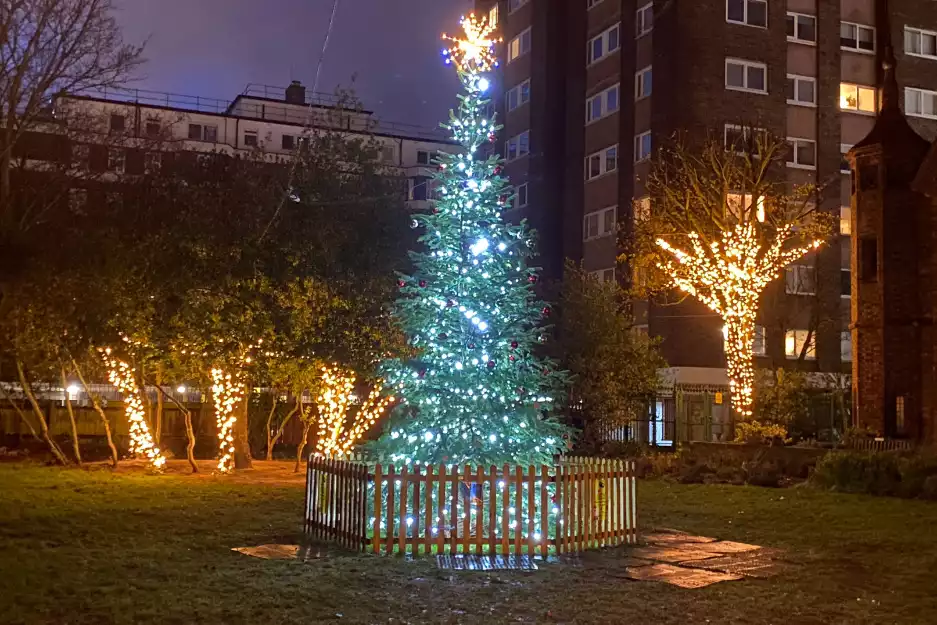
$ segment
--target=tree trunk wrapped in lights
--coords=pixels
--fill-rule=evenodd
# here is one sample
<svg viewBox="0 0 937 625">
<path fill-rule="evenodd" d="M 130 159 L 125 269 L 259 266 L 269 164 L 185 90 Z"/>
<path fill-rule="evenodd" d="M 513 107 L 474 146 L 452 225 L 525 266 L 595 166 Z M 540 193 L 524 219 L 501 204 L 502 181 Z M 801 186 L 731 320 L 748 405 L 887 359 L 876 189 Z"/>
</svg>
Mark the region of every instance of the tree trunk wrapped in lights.
<svg viewBox="0 0 937 625">
<path fill-rule="evenodd" d="M 133 367 L 113 355 L 111 348 L 105 348 L 101 353 L 108 370 L 109 381 L 120 391 L 124 398 L 125 410 L 130 426 L 130 454 L 145 456 L 154 468 L 159 469 L 164 465 L 166 460 L 158 447 L 154 442 L 145 418 L 145 411 L 136 380 Z"/>
<path fill-rule="evenodd" d="M 657 245 L 673 257 L 658 264 L 678 289 L 698 299 L 721 317 L 725 323 L 727 371 L 734 410 L 742 417 L 752 416 L 754 377 L 753 350 L 755 322 L 760 297 L 767 285 L 779 276 L 784 267 L 820 246 L 821 241 L 815 240 L 808 246 L 785 249 L 785 244 L 791 236 L 791 225 L 780 227 L 769 245 L 764 245 L 752 222 L 739 224 L 724 233 L 721 240 L 705 246 L 696 233 L 689 233 L 690 252 L 673 247 L 663 238 L 657 240 Z"/>
<path fill-rule="evenodd" d="M 219 456 L 217 468 L 222 473 L 229 473 L 234 467 L 235 440 L 233 430 L 237 419 L 236 410 L 244 399 L 245 386 L 239 375 L 228 373 L 219 368 L 213 368 L 211 372 L 212 384 L 212 396 L 218 428 L 219 444 Z"/>
<path fill-rule="evenodd" d="M 322 367 L 322 383 L 323 389 L 317 400 L 319 411 L 319 420 L 316 453 L 328 457 L 340 457 L 346 455 L 382 415 L 388 406 L 396 400 L 394 396 L 382 396 L 383 382 L 378 380 L 371 390 L 368 397 L 359 408 L 350 427 L 347 422 L 349 407 L 353 400 L 353 393 L 356 376 L 352 373 L 344 372 L 335 367 Z"/>
<path fill-rule="evenodd" d="M 791 186 L 782 174 L 789 159 L 787 142 L 756 128 L 744 127 L 732 132 L 719 132 L 697 147 L 679 139 L 656 155 L 646 182 L 649 197 L 635 203 L 633 236 L 626 243 L 626 253 L 620 260 L 628 263 L 633 273 L 632 292 L 638 298 L 653 298 L 664 305 L 675 288 L 684 297 L 693 296 L 722 318 L 728 375 L 734 411 L 744 420 L 752 417 L 754 377 L 753 347 L 760 300 L 771 282 L 778 278 L 786 266 L 816 250 L 832 232 L 835 217 L 828 211 L 817 210 L 817 193 L 812 185 Z"/>
</svg>

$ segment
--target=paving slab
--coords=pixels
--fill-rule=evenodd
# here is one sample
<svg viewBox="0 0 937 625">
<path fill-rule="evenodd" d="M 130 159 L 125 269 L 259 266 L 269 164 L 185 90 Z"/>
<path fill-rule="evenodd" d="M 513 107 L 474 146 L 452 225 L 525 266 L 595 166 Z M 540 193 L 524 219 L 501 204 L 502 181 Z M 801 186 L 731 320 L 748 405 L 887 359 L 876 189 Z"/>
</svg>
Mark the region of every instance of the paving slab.
<svg viewBox="0 0 937 625">
<path fill-rule="evenodd" d="M 690 589 L 702 588 L 716 583 L 728 581 L 738 581 L 744 579 L 742 575 L 737 575 L 703 569 L 696 569 L 657 563 L 647 566 L 627 568 L 627 578 L 638 581 L 653 581 L 666 583 L 683 588 Z"/>
<path fill-rule="evenodd" d="M 299 545 L 271 544 L 267 544 L 251 547 L 244 547 L 234 548 L 231 550 L 250 556 L 264 559 L 277 560 L 287 560 L 296 559 L 300 549 Z"/>
<path fill-rule="evenodd" d="M 666 532 L 655 532 L 641 536 L 646 542 L 654 544 L 669 544 L 678 543 L 682 544 L 689 543 L 707 543 L 716 542 L 717 538 L 698 536 L 681 532 L 671 531 Z"/>
<path fill-rule="evenodd" d="M 721 555 L 722 554 L 696 549 L 696 545 L 689 544 L 685 545 L 679 544 L 664 546 L 653 545 L 645 547 L 641 547 L 633 549 L 628 552 L 629 556 L 643 559 L 669 563 L 673 563 L 703 560 Z"/>
</svg>

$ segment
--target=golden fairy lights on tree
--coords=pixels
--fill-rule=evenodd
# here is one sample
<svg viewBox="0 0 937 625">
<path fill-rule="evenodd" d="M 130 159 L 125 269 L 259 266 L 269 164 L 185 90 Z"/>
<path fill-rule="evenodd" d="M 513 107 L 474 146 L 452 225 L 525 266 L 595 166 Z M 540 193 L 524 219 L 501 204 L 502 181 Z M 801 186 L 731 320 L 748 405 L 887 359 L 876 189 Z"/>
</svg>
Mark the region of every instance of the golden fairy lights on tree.
<svg viewBox="0 0 937 625">
<path fill-rule="evenodd" d="M 778 278 L 784 267 L 822 245 L 819 239 L 806 246 L 784 249 L 793 227 L 787 224 L 776 231 L 773 242 L 765 246 L 756 232 L 756 226 L 751 222 L 739 224 L 724 233 L 721 240 L 705 245 L 696 232 L 689 233 L 690 252 L 675 248 L 662 238 L 657 239 L 657 244 L 674 258 L 658 264 L 678 289 L 698 299 L 721 317 L 725 323 L 727 371 L 734 408 L 739 415 L 746 417 L 752 414 L 754 378 L 753 351 L 755 323 L 760 297 L 769 283 Z"/>
<path fill-rule="evenodd" d="M 754 374 L 753 344 L 760 300 L 771 282 L 780 276 L 785 267 L 817 249 L 832 230 L 832 216 L 816 209 L 816 189 L 811 185 L 791 186 L 782 174 L 791 155 L 786 141 L 755 128 L 741 127 L 736 130 L 714 133 L 707 141 L 690 145 L 679 138 L 656 154 L 646 181 L 649 197 L 635 204 L 633 236 L 622 259 L 630 264 L 633 274 L 633 293 L 639 297 L 654 297 L 666 305 L 674 288 L 698 300 L 722 318 L 727 366 L 733 408 L 742 419 L 752 417 Z"/>
<path fill-rule="evenodd" d="M 348 453 L 381 416 L 389 405 L 395 401 L 395 396 L 381 396 L 383 385 L 382 381 L 376 382 L 365 402 L 363 402 L 349 428 L 347 423 L 349 407 L 353 400 L 353 393 L 356 376 L 352 373 L 345 372 L 335 367 L 324 366 L 322 370 L 322 391 L 317 399 L 319 418 L 316 454 L 328 457 L 339 457 Z"/>
<path fill-rule="evenodd" d="M 108 371 L 108 379 L 124 397 L 125 410 L 130 426 L 130 453 L 134 455 L 145 456 L 153 467 L 159 469 L 164 465 L 166 460 L 159 448 L 154 442 L 145 418 L 145 411 L 133 370 L 131 365 L 115 357 L 110 347 L 100 351 Z"/>
<path fill-rule="evenodd" d="M 232 432 L 237 419 L 235 411 L 244 397 L 244 385 L 238 376 L 233 376 L 218 368 L 213 368 L 211 372 L 212 384 L 212 395 L 218 431 L 220 452 L 217 467 L 220 472 L 227 473 L 233 469 L 234 439 Z"/>
</svg>

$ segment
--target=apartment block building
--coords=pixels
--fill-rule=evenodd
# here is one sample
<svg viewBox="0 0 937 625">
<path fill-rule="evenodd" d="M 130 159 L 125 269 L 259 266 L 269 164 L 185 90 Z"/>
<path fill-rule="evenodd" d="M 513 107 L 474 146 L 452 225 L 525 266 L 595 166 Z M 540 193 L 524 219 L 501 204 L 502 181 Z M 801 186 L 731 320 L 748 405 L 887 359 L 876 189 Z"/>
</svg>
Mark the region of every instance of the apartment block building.
<svg viewBox="0 0 937 625">
<path fill-rule="evenodd" d="M 476 0 L 476 12 L 496 22 L 504 42 L 496 78 L 495 105 L 501 124 L 507 173 L 518 189 L 518 198 L 508 217 L 525 217 L 540 230 L 541 261 L 551 276 L 559 274 L 564 257 L 578 260 L 601 280 L 628 280 L 616 262 L 619 230 L 627 234 L 637 211 L 653 210 L 643 186 L 654 150 L 679 131 L 692 143 L 714 134 L 730 141 L 743 125 L 766 129 L 790 143 L 786 175 L 793 184 L 813 183 L 822 188 L 818 208 L 840 216 L 840 233 L 817 253 L 792 266 L 764 298 L 755 348 L 762 365 L 805 368 L 809 371 L 848 372 L 851 353 L 849 334 L 850 269 L 849 221 L 850 175 L 843 155 L 871 131 L 879 108 L 884 45 L 891 40 L 899 57 L 898 74 L 904 108 L 916 130 L 930 141 L 937 135 L 937 2 L 924 0 Z M 715 385 L 725 381 L 722 322 L 700 303 L 688 301 L 674 307 L 636 301 L 637 323 L 661 339 L 664 356 L 681 377 Z"/>
<path fill-rule="evenodd" d="M 432 198 L 433 157 L 438 151 L 454 152 L 461 148 L 441 130 L 377 120 L 371 111 L 358 109 L 325 94 L 308 94 L 298 81 L 285 89 L 251 84 L 231 101 L 142 90 L 112 91 L 56 97 L 44 118 L 17 145 L 14 153 L 24 161 L 26 171 L 43 171 L 58 163 L 63 169 L 90 170 L 95 175 L 77 175 L 72 201 L 83 201 L 88 192 L 107 188 L 107 184 L 125 175 L 139 175 L 160 167 L 164 161 L 185 153 L 217 153 L 233 156 L 254 155 L 272 163 L 286 163 L 296 149 L 301 148 L 307 128 L 336 130 L 352 136 L 373 138 L 379 142 L 379 158 L 391 173 L 407 180 L 406 199 L 413 210 L 429 209 Z"/>
</svg>

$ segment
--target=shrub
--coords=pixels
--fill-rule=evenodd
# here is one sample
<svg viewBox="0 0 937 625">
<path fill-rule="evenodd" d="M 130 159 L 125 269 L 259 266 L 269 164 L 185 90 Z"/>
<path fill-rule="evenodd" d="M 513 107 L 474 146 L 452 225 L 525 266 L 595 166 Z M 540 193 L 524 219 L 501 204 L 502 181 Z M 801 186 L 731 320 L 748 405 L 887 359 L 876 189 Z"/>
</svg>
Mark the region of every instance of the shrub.
<svg viewBox="0 0 937 625">
<path fill-rule="evenodd" d="M 920 497 L 931 498 L 937 495 L 937 456 L 931 453 L 917 451 L 911 452 L 868 452 L 845 450 L 832 452 L 820 459 L 810 479 L 811 483 L 821 487 L 846 492 L 907 497 Z"/>
<path fill-rule="evenodd" d="M 783 425 L 770 423 L 764 423 L 757 421 L 744 421 L 736 424 L 735 429 L 736 436 L 735 441 L 750 444 L 770 444 L 774 442 L 779 442 L 783 443 L 787 437 L 787 430 Z"/>
</svg>

